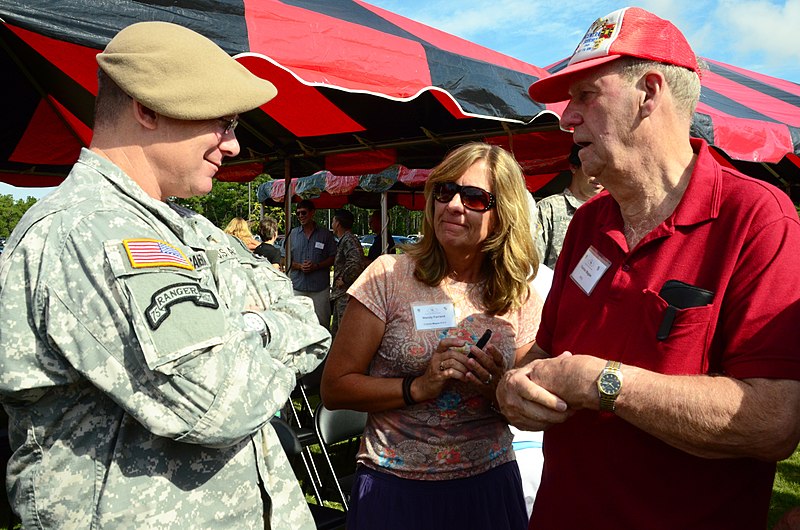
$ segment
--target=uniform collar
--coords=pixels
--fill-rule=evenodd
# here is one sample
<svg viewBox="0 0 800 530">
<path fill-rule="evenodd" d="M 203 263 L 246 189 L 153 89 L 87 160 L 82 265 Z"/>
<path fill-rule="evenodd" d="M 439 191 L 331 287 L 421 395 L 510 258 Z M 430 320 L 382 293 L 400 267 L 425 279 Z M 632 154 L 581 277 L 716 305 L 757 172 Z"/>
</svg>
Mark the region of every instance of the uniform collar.
<svg viewBox="0 0 800 530">
<path fill-rule="evenodd" d="M 566 200 L 569 205 L 576 209 L 582 205 L 583 205 L 585 201 L 582 201 L 575 196 L 568 187 L 564 189 L 563 194 Z"/>
<path fill-rule="evenodd" d="M 184 234 L 181 217 L 197 215 L 194 211 L 183 208 L 173 208 L 171 203 L 165 202 L 154 198 L 147 194 L 135 181 L 113 162 L 87 148 L 82 148 L 77 164 L 82 164 L 91 168 L 99 173 L 105 179 L 118 189 L 121 195 L 126 196 L 131 200 L 147 210 L 167 224 L 178 234 Z"/>
</svg>

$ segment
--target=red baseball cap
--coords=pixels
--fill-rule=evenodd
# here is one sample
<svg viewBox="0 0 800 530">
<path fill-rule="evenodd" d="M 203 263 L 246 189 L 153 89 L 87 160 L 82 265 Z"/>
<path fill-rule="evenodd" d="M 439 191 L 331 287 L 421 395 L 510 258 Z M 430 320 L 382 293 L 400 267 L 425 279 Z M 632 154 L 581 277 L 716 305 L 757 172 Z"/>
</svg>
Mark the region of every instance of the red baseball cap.
<svg viewBox="0 0 800 530">
<path fill-rule="evenodd" d="M 635 57 L 684 67 L 700 74 L 697 58 L 686 39 L 677 27 L 667 20 L 662 19 L 643 9 L 635 7 L 628 7 L 613 12 L 606 16 L 598 19 L 592 24 L 576 49 L 565 68 L 532 84 L 529 88 L 529 96 L 539 103 L 552 103 L 570 99 L 568 91 L 569 85 L 585 74 L 587 70 L 625 56 Z"/>
</svg>

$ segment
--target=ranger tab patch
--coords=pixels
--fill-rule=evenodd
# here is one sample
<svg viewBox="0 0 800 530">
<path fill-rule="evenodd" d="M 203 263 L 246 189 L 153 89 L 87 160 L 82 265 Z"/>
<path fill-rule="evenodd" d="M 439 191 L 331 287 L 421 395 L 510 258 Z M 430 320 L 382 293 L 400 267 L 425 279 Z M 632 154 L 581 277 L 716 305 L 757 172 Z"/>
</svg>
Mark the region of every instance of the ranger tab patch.
<svg viewBox="0 0 800 530">
<path fill-rule="evenodd" d="M 217 309 L 219 304 L 213 292 L 203 288 L 193 283 L 177 283 L 161 289 L 153 294 L 150 305 L 146 309 L 145 314 L 151 329 L 156 330 L 164 321 L 169 315 L 171 306 L 183 302 L 191 302 L 198 306 Z"/>
<path fill-rule="evenodd" d="M 171 266 L 190 270 L 194 270 L 194 268 L 187 258 L 180 250 L 166 242 L 153 239 L 127 239 L 122 241 L 129 259 L 132 267 L 137 268 L 156 267 Z"/>
</svg>

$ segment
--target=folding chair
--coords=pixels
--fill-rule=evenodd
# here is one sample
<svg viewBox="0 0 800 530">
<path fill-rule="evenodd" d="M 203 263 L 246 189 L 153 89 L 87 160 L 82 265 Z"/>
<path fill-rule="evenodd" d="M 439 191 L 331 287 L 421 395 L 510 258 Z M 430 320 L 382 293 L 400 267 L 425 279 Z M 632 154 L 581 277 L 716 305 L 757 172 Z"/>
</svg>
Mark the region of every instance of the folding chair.
<svg viewBox="0 0 800 530">
<path fill-rule="evenodd" d="M 317 497 L 318 504 L 307 503 L 315 523 L 317 530 L 336 530 L 344 528 L 346 521 L 346 512 L 322 505 L 322 497 Z M 294 430 L 287 422 L 277 417 L 273 417 L 270 422 L 277 434 L 284 451 L 290 459 L 299 455 L 303 456 L 303 447 Z M 309 478 L 313 481 L 313 477 L 309 474 Z"/>
<path fill-rule="evenodd" d="M 321 490 L 322 481 L 316 466 L 310 447 L 319 443 L 313 424 L 314 408 L 311 404 L 311 396 L 318 395 L 325 360 L 313 371 L 299 378 L 296 386 L 286 407 L 295 423 L 294 431 L 302 447 L 301 458 L 305 467 L 315 496 L 321 504 L 322 500 Z M 292 399 L 300 399 L 300 413 L 295 407 Z"/>
<path fill-rule="evenodd" d="M 329 448 L 332 444 L 353 439 L 362 435 L 366 425 L 367 413 L 345 409 L 339 410 L 329 410 L 320 402 L 314 415 L 316 432 L 320 442 L 320 449 L 324 456 L 329 468 L 338 492 L 341 498 L 344 509 L 348 510 L 349 491 L 352 485 L 353 475 L 349 474 L 345 476 L 339 477 L 332 463 L 329 452 Z M 345 495 L 344 490 L 348 491 L 348 495 Z"/>
</svg>

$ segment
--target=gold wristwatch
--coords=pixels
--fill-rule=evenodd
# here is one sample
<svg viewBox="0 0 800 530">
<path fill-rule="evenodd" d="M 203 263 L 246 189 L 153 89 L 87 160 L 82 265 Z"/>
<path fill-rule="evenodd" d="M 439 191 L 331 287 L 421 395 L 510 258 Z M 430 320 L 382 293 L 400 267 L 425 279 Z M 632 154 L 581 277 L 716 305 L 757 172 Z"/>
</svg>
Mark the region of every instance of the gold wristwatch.
<svg viewBox="0 0 800 530">
<path fill-rule="evenodd" d="M 601 372 L 597 381 L 597 385 L 600 402 L 600 411 L 614 412 L 615 408 L 615 402 L 621 390 L 623 376 L 620 369 L 621 363 L 617 361 L 608 361 L 605 367 Z"/>
</svg>

